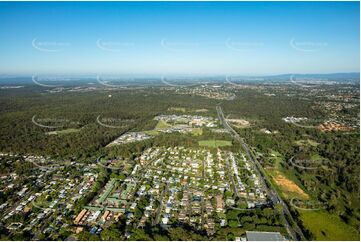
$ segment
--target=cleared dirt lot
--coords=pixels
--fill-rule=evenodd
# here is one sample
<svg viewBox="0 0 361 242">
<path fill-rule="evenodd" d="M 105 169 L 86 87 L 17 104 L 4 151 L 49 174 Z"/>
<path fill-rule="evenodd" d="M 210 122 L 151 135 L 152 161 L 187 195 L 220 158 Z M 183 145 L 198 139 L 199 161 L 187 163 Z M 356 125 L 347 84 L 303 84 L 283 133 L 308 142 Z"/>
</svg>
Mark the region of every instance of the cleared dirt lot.
<svg viewBox="0 0 361 242">
<path fill-rule="evenodd" d="M 242 119 L 226 119 L 228 123 L 229 122 L 233 125 L 238 128 L 245 128 L 250 126 L 250 122 L 246 120 Z"/>
<path fill-rule="evenodd" d="M 278 174 L 273 177 L 273 178 L 276 183 L 281 189 L 286 196 L 289 197 L 288 195 L 290 195 L 287 193 L 297 194 L 300 198 L 307 199 L 309 198 L 308 194 L 307 194 L 296 184 L 291 180 L 290 180 L 281 174 Z"/>
</svg>

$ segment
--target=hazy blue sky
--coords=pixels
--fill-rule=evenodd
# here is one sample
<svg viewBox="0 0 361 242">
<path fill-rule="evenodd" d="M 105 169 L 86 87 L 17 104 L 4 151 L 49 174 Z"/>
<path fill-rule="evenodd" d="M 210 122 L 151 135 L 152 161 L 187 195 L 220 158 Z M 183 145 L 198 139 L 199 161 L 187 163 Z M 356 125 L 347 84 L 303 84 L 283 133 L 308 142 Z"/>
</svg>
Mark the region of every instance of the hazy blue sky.
<svg viewBox="0 0 361 242">
<path fill-rule="evenodd" d="M 95 74 L 236 74 L 253 75 L 291 73 L 309 73 L 358 72 L 360 63 L 359 2 L 251 2 L 224 2 L 196 3 L 192 2 L 154 3 L 135 2 L 81 3 L 8 3 L 0 2 L 0 74 Z"/>
</svg>

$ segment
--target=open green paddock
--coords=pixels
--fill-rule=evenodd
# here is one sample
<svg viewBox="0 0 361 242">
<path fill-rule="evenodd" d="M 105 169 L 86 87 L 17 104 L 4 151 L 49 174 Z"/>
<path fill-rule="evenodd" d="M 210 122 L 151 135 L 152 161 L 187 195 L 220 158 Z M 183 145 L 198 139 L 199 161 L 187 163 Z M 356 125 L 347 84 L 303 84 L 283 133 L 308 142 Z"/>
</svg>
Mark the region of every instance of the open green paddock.
<svg viewBox="0 0 361 242">
<path fill-rule="evenodd" d="M 341 240 L 352 241 L 359 241 L 359 233 L 356 229 L 342 221 L 337 215 L 331 214 L 326 211 L 322 210 L 314 211 L 299 211 L 300 215 L 304 225 L 313 235 L 315 240 L 328 240 L 333 241 L 338 240 L 343 241 Z"/>
<path fill-rule="evenodd" d="M 232 142 L 231 141 L 223 140 L 200 140 L 202 141 L 198 141 L 199 146 L 215 148 L 228 146 L 232 146 Z"/>
</svg>

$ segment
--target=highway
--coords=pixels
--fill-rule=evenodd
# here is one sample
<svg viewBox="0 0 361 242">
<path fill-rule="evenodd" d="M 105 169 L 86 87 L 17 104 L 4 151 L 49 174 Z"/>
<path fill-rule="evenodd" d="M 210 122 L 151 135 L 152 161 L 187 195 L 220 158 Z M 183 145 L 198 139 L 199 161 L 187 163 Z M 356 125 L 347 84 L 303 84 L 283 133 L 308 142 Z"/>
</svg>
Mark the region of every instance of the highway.
<svg viewBox="0 0 361 242">
<path fill-rule="evenodd" d="M 216 106 L 217 114 L 221 124 L 229 131 L 236 141 L 240 143 L 247 155 L 249 160 L 253 165 L 260 178 L 267 193 L 274 205 L 279 204 L 282 206 L 282 211 L 285 222 L 285 226 L 290 236 L 294 240 L 306 240 L 304 235 L 303 235 L 302 231 L 294 221 L 290 212 L 286 204 L 279 195 L 269 184 L 271 184 L 267 179 L 267 178 L 263 173 L 261 169 L 261 165 L 259 163 L 257 159 L 254 159 L 249 148 L 244 139 L 240 137 L 238 133 L 229 125 L 224 116 L 221 106 L 218 105 Z M 293 224 L 293 228 L 291 225 L 289 224 Z M 297 230 L 297 233 L 294 231 Z"/>
</svg>

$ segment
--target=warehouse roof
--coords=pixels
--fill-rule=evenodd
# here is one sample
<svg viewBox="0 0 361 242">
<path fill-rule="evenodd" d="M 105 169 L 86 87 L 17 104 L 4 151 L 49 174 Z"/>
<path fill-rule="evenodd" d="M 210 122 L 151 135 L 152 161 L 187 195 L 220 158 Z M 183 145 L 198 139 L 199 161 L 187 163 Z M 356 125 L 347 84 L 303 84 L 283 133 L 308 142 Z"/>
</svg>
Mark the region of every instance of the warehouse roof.
<svg viewBox="0 0 361 242">
<path fill-rule="evenodd" d="M 246 237 L 247 241 L 283 241 L 285 240 L 283 236 L 278 232 L 266 232 L 250 231 L 246 231 Z"/>
</svg>

